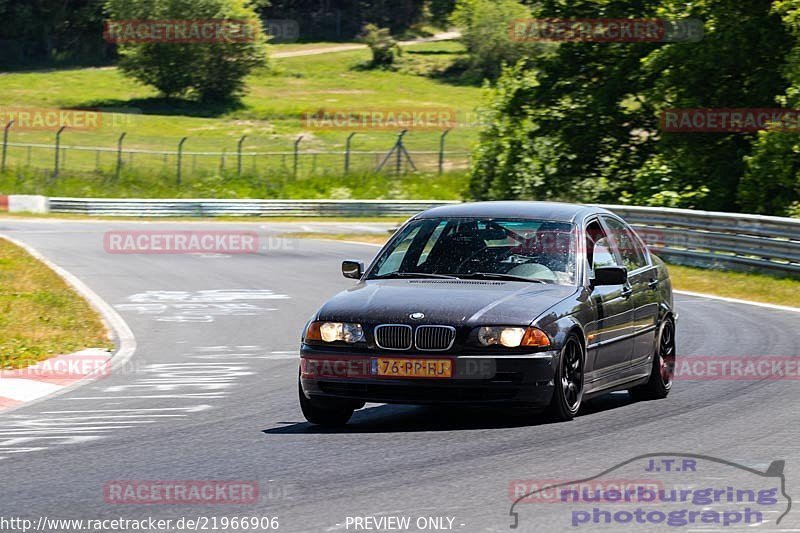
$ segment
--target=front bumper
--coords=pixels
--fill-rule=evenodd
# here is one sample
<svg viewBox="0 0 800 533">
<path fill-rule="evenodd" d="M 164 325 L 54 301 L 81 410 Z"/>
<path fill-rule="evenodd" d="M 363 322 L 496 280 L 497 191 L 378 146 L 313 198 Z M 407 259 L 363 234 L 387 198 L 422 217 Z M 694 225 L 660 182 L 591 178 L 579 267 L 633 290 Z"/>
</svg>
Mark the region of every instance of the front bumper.
<svg viewBox="0 0 800 533">
<path fill-rule="evenodd" d="M 557 350 L 523 355 L 467 355 L 437 354 L 415 355 L 391 353 L 347 354 L 339 352 L 327 352 L 315 347 L 304 346 L 301 351 L 301 384 L 303 392 L 313 402 L 323 407 L 327 401 L 335 402 L 346 400 L 358 402 L 413 404 L 489 405 L 506 404 L 534 407 L 549 404 L 553 391 L 554 366 L 558 355 Z M 449 359 L 453 361 L 453 378 L 391 378 L 374 375 L 372 361 L 380 357 L 438 359 Z M 322 372 L 307 362 L 328 361 L 326 368 L 335 370 Z"/>
</svg>

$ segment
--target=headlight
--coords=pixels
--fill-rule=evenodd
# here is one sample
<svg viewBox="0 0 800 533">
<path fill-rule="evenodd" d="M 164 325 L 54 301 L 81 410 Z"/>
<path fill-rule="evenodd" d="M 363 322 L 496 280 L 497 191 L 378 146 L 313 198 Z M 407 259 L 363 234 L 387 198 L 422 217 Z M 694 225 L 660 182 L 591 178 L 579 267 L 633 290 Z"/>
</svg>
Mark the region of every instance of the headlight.
<svg viewBox="0 0 800 533">
<path fill-rule="evenodd" d="M 352 344 L 365 340 L 362 325 L 355 323 L 321 322 L 311 322 L 308 327 L 305 336 L 306 340 L 319 340 L 330 343 L 339 341 L 343 341 Z"/>
<path fill-rule="evenodd" d="M 547 335 L 542 331 L 537 328 L 531 327 L 527 328 L 517 327 L 490 326 L 479 328 L 477 334 L 478 340 L 483 346 L 500 345 L 510 348 L 525 347 L 546 347 L 550 345 L 550 341 Z"/>
</svg>

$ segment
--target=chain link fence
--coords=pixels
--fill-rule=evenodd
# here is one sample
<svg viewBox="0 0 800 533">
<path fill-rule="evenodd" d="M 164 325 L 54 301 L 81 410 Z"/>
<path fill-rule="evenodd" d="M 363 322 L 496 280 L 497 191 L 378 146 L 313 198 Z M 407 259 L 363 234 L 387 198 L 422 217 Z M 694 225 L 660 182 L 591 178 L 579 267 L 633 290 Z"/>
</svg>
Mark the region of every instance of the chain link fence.
<svg viewBox="0 0 800 533">
<path fill-rule="evenodd" d="M 182 144 L 171 150 L 158 150 L 125 148 L 121 139 L 117 148 L 73 145 L 26 143 L 5 141 L 2 146 L 2 169 L 36 169 L 57 177 L 63 173 L 80 173 L 93 172 L 116 176 L 128 170 L 152 172 L 174 177 L 179 184 L 182 179 L 211 175 L 286 175 L 298 178 L 328 174 L 334 175 L 381 172 L 390 174 L 425 173 L 441 173 L 467 170 L 471 163 L 471 154 L 467 151 L 447 151 L 442 144 L 439 150 L 407 150 L 400 135 L 396 143 L 385 150 L 304 150 L 296 143 L 294 150 L 284 151 L 188 151 L 182 149 Z"/>
</svg>

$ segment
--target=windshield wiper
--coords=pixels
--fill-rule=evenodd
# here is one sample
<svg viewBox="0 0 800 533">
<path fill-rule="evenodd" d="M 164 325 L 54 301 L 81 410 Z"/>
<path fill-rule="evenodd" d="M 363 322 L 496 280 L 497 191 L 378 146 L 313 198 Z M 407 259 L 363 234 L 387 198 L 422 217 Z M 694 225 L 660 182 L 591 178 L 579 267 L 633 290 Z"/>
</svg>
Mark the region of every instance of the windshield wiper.
<svg viewBox="0 0 800 533">
<path fill-rule="evenodd" d="M 416 272 L 393 272 L 388 274 L 371 277 L 371 279 L 380 279 L 403 278 L 426 278 L 449 279 L 459 279 L 457 276 L 440 274 Z"/>
<path fill-rule="evenodd" d="M 547 283 L 540 279 L 534 279 L 507 274 L 496 273 L 474 272 L 475 273 L 463 274 L 459 274 L 460 277 L 464 279 L 476 278 L 481 279 L 490 279 L 514 281 L 518 281 L 534 283 Z"/>
</svg>

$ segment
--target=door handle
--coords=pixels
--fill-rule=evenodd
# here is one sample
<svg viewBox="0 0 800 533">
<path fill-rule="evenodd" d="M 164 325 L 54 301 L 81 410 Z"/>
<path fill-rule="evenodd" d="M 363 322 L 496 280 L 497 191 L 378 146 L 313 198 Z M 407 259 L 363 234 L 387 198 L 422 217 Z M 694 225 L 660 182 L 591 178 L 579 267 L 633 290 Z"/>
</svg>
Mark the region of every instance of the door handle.
<svg viewBox="0 0 800 533">
<path fill-rule="evenodd" d="M 660 280 L 656 278 L 655 279 L 651 279 L 648 284 L 649 289 L 653 289 L 657 288 L 660 282 Z"/>
<path fill-rule="evenodd" d="M 629 286 L 625 286 L 627 287 L 624 287 L 621 293 L 621 296 L 626 299 L 630 297 L 633 293 L 633 289 Z"/>
</svg>

